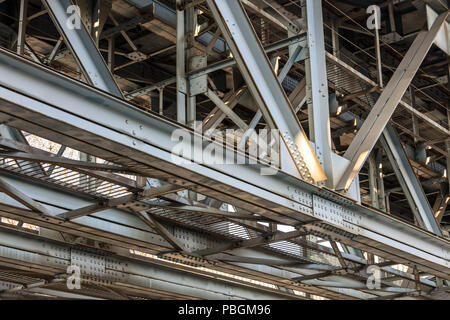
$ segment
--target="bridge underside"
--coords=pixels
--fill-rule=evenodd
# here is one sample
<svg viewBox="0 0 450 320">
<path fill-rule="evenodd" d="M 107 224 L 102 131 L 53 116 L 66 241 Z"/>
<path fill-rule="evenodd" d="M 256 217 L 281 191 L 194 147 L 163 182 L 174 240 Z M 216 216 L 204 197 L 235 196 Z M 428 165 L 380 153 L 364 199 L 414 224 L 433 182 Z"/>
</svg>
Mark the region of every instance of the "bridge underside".
<svg viewBox="0 0 450 320">
<path fill-rule="evenodd" d="M 449 178 L 449 119 L 448 1 L 185 0 L 0 0 L 0 299 L 364 299 L 450 299 Z M 81 281 L 79 289 L 70 286 L 73 267 L 80 268 Z"/>
</svg>

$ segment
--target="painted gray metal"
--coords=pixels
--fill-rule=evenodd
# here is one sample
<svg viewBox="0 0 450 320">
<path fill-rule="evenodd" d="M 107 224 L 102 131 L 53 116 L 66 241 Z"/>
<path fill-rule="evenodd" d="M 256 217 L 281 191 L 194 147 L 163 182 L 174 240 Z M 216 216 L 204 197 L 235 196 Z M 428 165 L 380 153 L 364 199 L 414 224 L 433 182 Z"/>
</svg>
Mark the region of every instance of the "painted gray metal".
<svg viewBox="0 0 450 320">
<path fill-rule="evenodd" d="M 342 230 L 341 235 L 336 235 L 334 231 L 325 231 L 353 247 L 363 249 L 368 247 L 394 259 L 414 261 L 426 269 L 448 278 L 450 242 L 385 214 L 365 208 L 340 195 L 310 185 L 281 172 L 275 176 L 260 176 L 259 171 L 262 165 L 235 165 L 225 166 L 179 163 L 180 159 L 170 154 L 175 142 L 170 140 L 174 129 L 180 129 L 190 136 L 191 131 L 153 115 L 145 114 L 127 103 L 2 50 L 0 57 L 0 89 L 2 120 L 16 126 L 52 139 L 72 145 L 80 150 L 123 164 L 133 165 L 144 173 L 175 179 L 179 183 L 186 181 L 196 184 L 196 191 L 249 210 L 288 225 L 295 225 L 315 219 L 324 220 L 326 224 Z M 330 212 L 338 212 L 335 216 L 327 214 L 320 216 L 320 211 L 314 211 L 313 194 L 321 201 Z M 52 95 L 42 96 L 42 92 L 52 92 Z M 81 132 L 83 139 L 79 140 Z"/>
<path fill-rule="evenodd" d="M 80 67 L 83 73 L 89 82 L 96 87 L 111 93 L 118 97 L 122 97 L 122 93 L 107 66 L 101 54 L 97 48 L 93 40 L 82 23 L 80 28 L 71 28 L 67 22 L 72 14 L 77 14 L 70 11 L 68 12 L 68 8 L 74 4 L 69 0 L 61 0 L 59 1 L 45 0 L 43 2 L 59 31 Z"/>
<path fill-rule="evenodd" d="M 438 31 L 445 20 L 448 13 L 444 13 L 435 22 L 432 29 L 427 32 L 421 32 L 417 37 L 413 43 L 384 90 L 367 118 L 355 137 L 344 155 L 344 157 L 351 161 L 344 174 L 336 186 L 337 190 L 347 189 L 363 165 L 373 147 L 382 133 L 388 121 L 397 107 L 432 45 Z"/>
<path fill-rule="evenodd" d="M 288 149 L 294 163 L 303 179 L 310 182 L 318 182 L 326 179 L 324 172 L 299 121 L 296 117 L 288 98 L 275 74 L 268 58 L 255 34 L 248 17 L 239 1 L 220 1 L 208 0 L 207 2 L 226 40 L 252 95 L 259 107 L 267 123 L 270 128 L 279 128 L 281 136 Z"/>
<path fill-rule="evenodd" d="M 394 128 L 389 123 L 383 132 L 381 139 L 381 141 L 398 179 L 404 191 L 413 212 L 420 226 L 436 234 L 441 236 L 442 233 L 436 220 L 431 207 L 420 183 L 410 163 Z"/>
<path fill-rule="evenodd" d="M 189 297 L 214 300 L 221 299 L 227 300 L 234 299 L 249 299 L 276 300 L 290 298 L 295 298 L 295 295 L 286 295 L 268 290 L 254 288 L 234 283 L 216 279 L 212 276 L 200 275 L 199 273 L 177 270 L 152 263 L 150 260 L 146 263 L 128 254 L 128 257 L 105 253 L 91 249 L 75 248 L 67 244 L 47 240 L 31 235 L 26 235 L 2 229 L 1 233 L 2 241 L 0 245 L 0 258 L 16 260 L 21 264 L 29 265 L 35 268 L 41 267 L 55 274 L 65 274 L 68 266 L 77 264 L 81 269 L 81 274 L 100 284 L 116 285 L 120 283 Z"/>
<path fill-rule="evenodd" d="M 325 50 L 325 46 L 323 22 L 322 4 L 322 0 L 306 0 L 306 7 L 307 12 L 308 40 L 309 57 L 305 62 L 307 65 L 307 74 L 310 80 L 311 100 L 309 115 L 310 134 L 310 138 L 314 145 L 315 152 L 328 180 L 323 183 L 332 189 L 334 186 L 333 171 L 334 166 L 332 156 L 330 122 L 330 116 L 328 86 Z"/>
</svg>

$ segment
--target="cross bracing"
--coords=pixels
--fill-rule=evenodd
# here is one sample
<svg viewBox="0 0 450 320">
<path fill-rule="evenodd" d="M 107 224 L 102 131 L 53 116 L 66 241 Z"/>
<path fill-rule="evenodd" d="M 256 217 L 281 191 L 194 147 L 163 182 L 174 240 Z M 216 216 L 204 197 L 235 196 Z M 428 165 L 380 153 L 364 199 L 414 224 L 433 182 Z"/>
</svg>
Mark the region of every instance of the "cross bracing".
<svg viewBox="0 0 450 320">
<path fill-rule="evenodd" d="M 87 0 L 73 1 L 8 0 L 0 2 L 0 218 L 0 297 L 6 299 L 364 299 L 448 299 L 450 244 L 448 236 L 448 68 L 447 61 L 448 7 L 441 1 L 378 1 L 382 28 L 376 31 L 366 26 L 368 4 L 351 1 L 236 0 L 178 1 Z M 81 268 L 81 290 L 67 288 L 67 267 L 75 265 Z M 278 152 L 272 153 L 263 144 L 263 128 L 276 131 Z M 187 153 L 174 153 L 180 142 L 172 137 L 175 133 L 194 143 Z M 372 275 L 368 266 L 380 268 L 379 287 L 368 287 Z M 217 161 L 218 151 L 237 161 L 224 164 Z M 226 147 L 221 143 L 229 138 L 234 142 Z"/>
</svg>

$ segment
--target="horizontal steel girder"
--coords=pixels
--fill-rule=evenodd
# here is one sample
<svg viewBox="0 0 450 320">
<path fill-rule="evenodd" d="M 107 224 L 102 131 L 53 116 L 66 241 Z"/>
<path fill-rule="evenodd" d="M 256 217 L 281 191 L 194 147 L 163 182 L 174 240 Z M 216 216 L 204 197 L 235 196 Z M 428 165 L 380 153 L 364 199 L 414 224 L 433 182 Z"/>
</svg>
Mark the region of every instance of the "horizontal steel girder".
<svg viewBox="0 0 450 320">
<path fill-rule="evenodd" d="M 312 229 L 324 237 L 330 236 L 345 244 L 375 253 L 388 259 L 414 262 L 422 269 L 449 280 L 450 256 L 450 242 L 393 217 L 361 206 L 338 194 L 313 186 L 282 172 L 274 176 L 261 176 L 259 170 L 262 165 L 224 165 L 185 163 L 171 153 L 176 143 L 170 139 L 172 132 L 178 128 L 190 137 L 191 131 L 165 119 L 143 112 L 126 102 L 3 50 L 0 53 L 0 97 L 3 102 L 0 107 L 2 121 L 9 124 L 121 165 L 130 166 L 138 172 L 177 184 L 193 183 L 195 191 L 259 214 L 284 224 L 301 227 L 301 223 L 322 219 L 325 224 L 319 224 Z"/>
<path fill-rule="evenodd" d="M 442 235 L 441 231 L 432 210 L 425 193 L 410 163 L 399 138 L 393 127 L 389 123 L 384 130 L 381 138 L 381 142 L 386 153 L 408 200 L 408 202 L 417 220 L 422 227 L 438 235 Z"/>
</svg>

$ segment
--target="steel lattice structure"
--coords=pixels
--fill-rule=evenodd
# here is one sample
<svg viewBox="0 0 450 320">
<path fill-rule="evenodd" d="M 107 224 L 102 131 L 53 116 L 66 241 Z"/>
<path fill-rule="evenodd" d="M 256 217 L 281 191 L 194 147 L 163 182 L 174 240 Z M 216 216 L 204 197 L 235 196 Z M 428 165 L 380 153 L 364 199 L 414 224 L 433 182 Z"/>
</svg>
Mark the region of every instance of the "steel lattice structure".
<svg viewBox="0 0 450 320">
<path fill-rule="evenodd" d="M 351 0 L 0 0 L 0 299 L 444 299 L 449 299 L 450 263 L 449 217 L 447 209 L 449 186 L 449 7 L 446 0 L 355 1 Z M 69 288 L 70 266 L 81 270 L 81 288 Z M 180 154 L 180 141 L 189 142 Z M 372 28 L 369 21 L 381 21 Z"/>
</svg>

